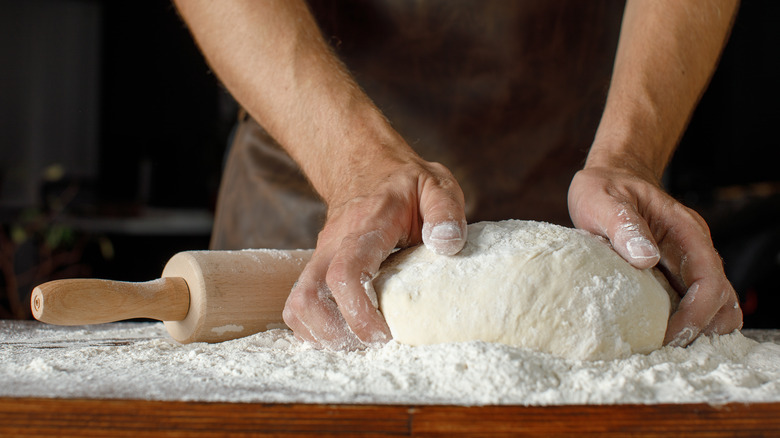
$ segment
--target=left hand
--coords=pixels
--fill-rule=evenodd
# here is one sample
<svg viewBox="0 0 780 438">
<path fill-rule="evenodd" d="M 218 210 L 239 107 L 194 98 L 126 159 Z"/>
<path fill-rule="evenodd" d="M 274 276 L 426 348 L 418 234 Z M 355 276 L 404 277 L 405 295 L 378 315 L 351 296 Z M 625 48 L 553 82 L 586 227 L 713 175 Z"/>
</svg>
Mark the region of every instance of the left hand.
<svg viewBox="0 0 780 438">
<path fill-rule="evenodd" d="M 676 312 L 671 316 L 663 344 L 682 346 L 690 344 L 700 334 L 726 334 L 742 327 L 742 314 L 735 291 L 725 275 L 721 259 L 713 246 L 708 226 L 700 215 L 678 202 L 665 192 L 653 178 L 632 170 L 609 167 L 586 167 L 575 175 L 570 186 L 568 197 L 569 210 L 573 223 L 577 227 L 608 238 L 617 252 L 632 265 L 640 269 L 650 268 L 658 264 L 682 298 Z"/>
</svg>

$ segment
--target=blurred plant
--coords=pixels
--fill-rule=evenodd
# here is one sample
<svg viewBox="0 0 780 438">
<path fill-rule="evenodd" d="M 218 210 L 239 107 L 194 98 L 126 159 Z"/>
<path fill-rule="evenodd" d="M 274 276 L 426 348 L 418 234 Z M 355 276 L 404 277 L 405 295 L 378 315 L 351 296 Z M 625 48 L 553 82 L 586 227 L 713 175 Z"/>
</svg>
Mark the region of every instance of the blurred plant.
<svg viewBox="0 0 780 438">
<path fill-rule="evenodd" d="M 62 223 L 61 218 L 66 209 L 79 191 L 78 183 L 70 183 L 59 194 L 47 196 L 44 208 L 32 208 L 21 211 L 16 219 L 11 221 L 7 226 L 0 226 L 0 273 L 3 281 L 0 287 L 0 318 L 27 319 L 31 317 L 29 298 L 32 287 L 46 281 L 62 278 L 90 276 L 91 267 L 83 261 L 85 251 L 89 243 L 96 242 L 102 256 L 107 259 L 113 258 L 113 247 L 110 240 L 103 236 L 92 236 L 74 229 Z M 64 172 L 61 167 L 54 165 L 44 171 L 44 181 L 54 181 L 62 179 Z"/>
</svg>

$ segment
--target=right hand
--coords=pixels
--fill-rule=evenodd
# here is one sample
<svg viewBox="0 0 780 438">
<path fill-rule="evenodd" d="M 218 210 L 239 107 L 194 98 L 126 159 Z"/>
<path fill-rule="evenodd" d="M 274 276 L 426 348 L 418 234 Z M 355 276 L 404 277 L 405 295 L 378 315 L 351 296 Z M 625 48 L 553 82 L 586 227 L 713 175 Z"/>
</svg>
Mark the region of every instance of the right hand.
<svg viewBox="0 0 780 438">
<path fill-rule="evenodd" d="M 339 349 L 356 349 L 365 345 L 384 344 L 393 337 L 379 309 L 372 282 L 383 260 L 396 248 L 423 243 L 436 253 L 452 256 L 465 245 L 467 232 L 462 191 L 450 172 L 442 164 L 428 162 L 414 156 L 401 159 L 384 160 L 384 165 L 374 160 L 368 160 L 362 171 L 345 178 L 345 188 L 328 201 L 328 216 L 312 257 L 294 286 L 284 308 L 283 319 L 299 338 L 312 343 L 318 348 Z"/>
<path fill-rule="evenodd" d="M 377 308 L 371 281 L 384 258 L 396 247 L 424 242 L 431 248 L 443 254 L 454 254 L 463 247 L 466 235 L 463 194 L 450 172 L 440 165 L 423 161 L 413 151 L 358 85 L 322 37 L 314 17 L 303 0 L 231 1 L 177 0 L 176 4 L 212 67 L 237 101 L 262 125 L 299 165 L 328 206 L 328 216 L 313 255 L 290 294 L 283 313 L 284 320 L 297 336 L 324 348 L 343 348 L 388 341 L 392 335 Z"/>
</svg>

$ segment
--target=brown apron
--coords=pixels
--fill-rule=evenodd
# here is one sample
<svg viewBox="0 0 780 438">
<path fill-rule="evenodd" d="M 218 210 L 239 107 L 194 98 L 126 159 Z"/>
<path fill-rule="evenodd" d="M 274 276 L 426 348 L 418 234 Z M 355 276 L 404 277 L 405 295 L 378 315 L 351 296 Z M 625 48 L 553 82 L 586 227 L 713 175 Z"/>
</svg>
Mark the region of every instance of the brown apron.
<svg viewBox="0 0 780 438">
<path fill-rule="evenodd" d="M 323 32 L 363 88 L 412 147 L 426 160 L 440 162 L 451 170 L 465 192 L 468 222 L 514 218 L 541 220 L 570 226 L 565 196 L 572 177 L 582 165 L 596 129 L 606 97 L 624 2 L 605 0 L 472 1 L 430 0 L 321 1 L 309 2 Z M 242 115 L 229 155 L 221 185 L 211 246 L 215 249 L 264 248 L 313 248 L 327 210 L 295 163 L 255 121 Z"/>
</svg>

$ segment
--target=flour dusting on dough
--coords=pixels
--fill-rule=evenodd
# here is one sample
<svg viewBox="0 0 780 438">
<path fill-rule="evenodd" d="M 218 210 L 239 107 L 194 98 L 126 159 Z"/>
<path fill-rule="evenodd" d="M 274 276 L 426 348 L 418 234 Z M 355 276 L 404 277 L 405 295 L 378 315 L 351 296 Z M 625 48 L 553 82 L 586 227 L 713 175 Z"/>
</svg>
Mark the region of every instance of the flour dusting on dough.
<svg viewBox="0 0 780 438">
<path fill-rule="evenodd" d="M 413 345 L 476 341 L 495 342 L 580 360 L 600 360 L 627 357 L 634 353 L 648 353 L 661 347 L 672 304 L 668 284 L 650 270 L 638 270 L 620 257 L 605 240 L 583 231 L 540 222 L 512 220 L 499 222 L 482 222 L 469 225 L 467 244 L 456 256 L 439 256 L 422 246 L 394 253 L 384 265 L 374 282 L 382 311 L 397 342 Z"/>
</svg>

